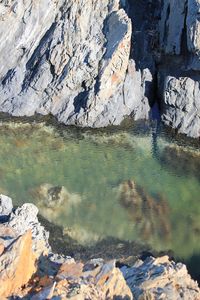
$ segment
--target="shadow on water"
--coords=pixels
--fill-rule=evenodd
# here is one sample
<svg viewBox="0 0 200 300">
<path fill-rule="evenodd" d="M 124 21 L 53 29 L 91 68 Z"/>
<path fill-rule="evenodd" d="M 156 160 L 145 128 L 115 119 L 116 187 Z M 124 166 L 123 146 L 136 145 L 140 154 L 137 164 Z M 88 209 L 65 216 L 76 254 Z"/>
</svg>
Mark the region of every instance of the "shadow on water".
<svg viewBox="0 0 200 300">
<path fill-rule="evenodd" d="M 186 264 L 187 268 L 193 279 L 195 279 L 199 284 L 200 286 L 200 254 L 195 254 L 190 257 L 190 258 L 186 260 L 182 259 L 180 260 L 182 261 Z"/>
<path fill-rule="evenodd" d="M 94 243 L 91 245 L 84 246 L 74 239 L 73 239 L 68 235 L 63 233 L 63 228 L 57 225 L 50 222 L 46 219 L 43 216 L 39 215 L 39 220 L 41 223 L 50 233 L 49 242 L 52 248 L 52 251 L 59 254 L 63 254 L 74 258 L 81 261 L 86 262 L 91 259 L 97 258 L 101 258 L 107 261 L 114 259 L 119 267 L 123 265 L 131 266 L 135 263 L 138 258 L 144 260 L 150 256 L 156 257 L 162 255 L 168 255 L 172 260 L 173 256 L 173 252 L 171 250 L 161 251 L 157 251 L 147 244 L 143 244 L 136 242 L 125 241 L 120 239 L 111 237 L 107 237 Z"/>
</svg>

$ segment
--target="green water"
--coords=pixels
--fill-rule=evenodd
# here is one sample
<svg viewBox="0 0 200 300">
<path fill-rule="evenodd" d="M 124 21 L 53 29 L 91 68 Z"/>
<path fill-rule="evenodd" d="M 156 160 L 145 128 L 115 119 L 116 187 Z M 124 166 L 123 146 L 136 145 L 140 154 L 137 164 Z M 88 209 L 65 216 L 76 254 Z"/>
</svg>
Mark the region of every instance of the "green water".
<svg viewBox="0 0 200 300">
<path fill-rule="evenodd" d="M 200 159 L 200 151 L 191 149 L 185 146 L 178 147 L 173 143 L 168 141 L 162 133 L 153 144 L 152 133 L 150 129 L 140 135 L 132 128 L 126 131 L 116 130 L 108 132 L 100 131 L 84 131 L 64 128 L 60 129 L 51 127 L 44 124 L 3 124 L 0 128 L 0 192 L 9 195 L 17 205 L 26 202 L 34 202 L 39 206 L 41 214 L 54 223 L 63 226 L 65 232 L 80 243 L 93 243 L 105 237 L 111 236 L 125 240 L 136 241 L 151 245 L 156 250 L 172 249 L 178 257 L 187 258 L 200 253 L 200 189 L 198 169 L 198 163 Z M 43 197 L 40 190 L 47 185 L 52 186 L 65 186 L 67 196 L 63 203 L 49 208 Z M 122 195 L 122 191 L 134 181 L 150 199 L 149 204 L 139 202 L 135 205 L 133 196 L 131 196 L 133 201 L 129 209 L 120 199 L 128 197 L 131 191 L 126 191 L 127 195 Z M 172 155 L 168 148 L 177 150 L 178 155 Z"/>
</svg>

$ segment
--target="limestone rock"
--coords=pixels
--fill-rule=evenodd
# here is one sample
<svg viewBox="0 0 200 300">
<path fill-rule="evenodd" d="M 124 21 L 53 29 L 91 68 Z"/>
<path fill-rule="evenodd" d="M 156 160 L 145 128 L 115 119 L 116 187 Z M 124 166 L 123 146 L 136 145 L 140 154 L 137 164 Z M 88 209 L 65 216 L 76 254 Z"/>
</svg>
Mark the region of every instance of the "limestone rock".
<svg viewBox="0 0 200 300">
<path fill-rule="evenodd" d="M 165 0 L 161 9 L 161 18 L 159 32 L 160 30 L 160 45 L 162 50 L 167 54 L 176 55 L 180 54 L 181 50 L 182 32 L 183 34 L 186 11 L 186 6 L 187 0 L 179 0 L 175 1 L 171 0 Z"/>
<path fill-rule="evenodd" d="M 48 253 L 50 247 L 48 243 L 48 240 L 49 234 L 39 222 L 37 217 L 38 211 L 37 207 L 31 203 L 27 203 L 22 205 L 22 207 L 17 208 L 10 216 L 10 218 L 8 222 L 8 225 L 14 229 L 18 234 L 18 235 L 22 235 L 23 234 L 29 230 L 31 230 L 32 234 L 33 242 L 33 250 L 37 253 L 38 257 L 41 253 Z"/>
<path fill-rule="evenodd" d="M 6 221 L 11 213 L 13 208 L 12 199 L 6 196 L 1 194 L 0 197 L 0 222 L 5 221 Z"/>
<path fill-rule="evenodd" d="M 200 24 L 199 20 L 200 4 L 200 0 L 184 0 L 176 1 L 168 0 L 162 2 L 161 9 L 161 20 L 159 25 L 160 35 L 160 46 L 162 51 L 161 60 L 160 58 L 161 67 L 159 67 L 159 77 L 163 79 L 158 83 L 162 90 L 160 95 L 161 97 L 162 119 L 166 125 L 176 128 L 178 132 L 183 133 L 191 137 L 198 138 L 200 135 L 199 91 L 200 92 L 199 84 L 200 56 L 200 41 L 199 37 L 200 31 Z"/>
<path fill-rule="evenodd" d="M 186 266 L 181 263 L 177 263 L 169 261 L 169 257 L 165 256 L 156 259 L 151 257 L 146 259 L 144 262 L 138 261 L 132 268 L 124 267 L 121 269 L 128 284 L 133 294 L 134 299 L 158 299 L 195 300 L 200 298 L 200 290 L 197 283 L 193 281 L 187 271 Z"/>
<path fill-rule="evenodd" d="M 200 93 L 199 80 L 188 77 L 181 77 L 177 78 L 172 76 L 167 76 L 165 82 L 163 100 L 163 112 L 162 116 L 165 123 L 170 126 L 174 128 L 178 128 L 179 132 L 187 134 L 189 136 L 196 138 L 200 136 Z"/>
<path fill-rule="evenodd" d="M 108 125 L 115 120 L 119 125 L 125 114 L 118 115 L 118 110 L 110 111 L 110 114 L 105 116 L 105 111 L 110 110 L 116 103 L 115 94 L 124 81 L 129 59 L 132 29 L 131 22 L 124 10 L 119 6 L 119 0 L 93 1 L 82 0 L 77 2 L 60 0 L 52 1 L 48 0 L 32 1 L 21 1 L 15 2 L 0 1 L 0 56 L 3 62 L 0 67 L 0 110 L 15 116 L 29 116 L 39 113 L 45 115 L 51 113 L 62 123 L 96 127 Z M 123 100 L 118 104 L 123 107 Z"/>
<path fill-rule="evenodd" d="M 115 262 L 113 261 L 105 263 L 103 260 L 93 260 L 84 265 L 80 263 L 69 263 L 62 265 L 58 274 L 54 280 L 52 284 L 44 288 L 38 293 L 31 298 L 31 300 L 38 300 L 50 297 L 61 297 L 61 299 L 68 299 L 70 298 L 79 300 L 80 299 L 104 300 L 115 299 L 120 299 L 129 300 L 133 299 L 131 292 L 124 279 L 120 270 L 115 267 Z"/>
<path fill-rule="evenodd" d="M 200 22 L 199 18 L 200 8 L 200 1 L 198 0 L 189 0 L 188 3 L 188 10 L 186 24 L 187 22 L 187 40 L 188 50 L 193 53 L 199 55 L 200 49 L 200 41 L 199 37 L 200 33 Z"/>
<path fill-rule="evenodd" d="M 6 250 L 0 257 L 0 298 L 10 296 L 16 293 L 22 286 L 28 282 L 36 270 L 35 265 L 35 257 L 32 251 L 32 242 L 31 231 L 29 231 L 17 239 L 14 243 L 9 246 Z"/>
</svg>

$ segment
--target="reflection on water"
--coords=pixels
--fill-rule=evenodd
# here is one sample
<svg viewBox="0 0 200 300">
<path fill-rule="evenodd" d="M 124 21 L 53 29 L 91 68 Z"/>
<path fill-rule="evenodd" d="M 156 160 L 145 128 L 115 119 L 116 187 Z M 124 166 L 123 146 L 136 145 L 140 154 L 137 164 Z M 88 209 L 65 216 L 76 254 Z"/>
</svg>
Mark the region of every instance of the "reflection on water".
<svg viewBox="0 0 200 300">
<path fill-rule="evenodd" d="M 63 232 L 83 244 L 93 243 L 109 236 L 129 241 L 137 241 L 151 245 L 156 250 L 172 249 L 178 257 L 187 258 L 200 251 L 200 214 L 199 197 L 200 193 L 199 176 L 199 170 L 200 156 L 199 151 L 182 146 L 178 146 L 167 140 L 162 132 L 159 137 L 155 131 L 147 130 L 140 134 L 134 129 L 130 127 L 127 131 L 117 130 L 103 131 L 77 130 L 66 128 L 58 129 L 40 124 L 7 124 L 0 126 L 0 192 L 5 193 L 12 197 L 16 205 L 25 202 L 34 202 L 40 209 L 41 214 L 51 221 L 63 227 Z"/>
</svg>

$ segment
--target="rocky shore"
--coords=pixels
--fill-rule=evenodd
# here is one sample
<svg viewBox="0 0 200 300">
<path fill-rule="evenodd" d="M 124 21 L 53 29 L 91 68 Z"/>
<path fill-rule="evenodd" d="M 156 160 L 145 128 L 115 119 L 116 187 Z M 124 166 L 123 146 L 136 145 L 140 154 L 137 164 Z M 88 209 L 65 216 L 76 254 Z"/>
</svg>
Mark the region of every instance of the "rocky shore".
<svg viewBox="0 0 200 300">
<path fill-rule="evenodd" d="M 0 299 L 29 299 L 33 300 L 56 299 L 136 299 L 175 299 L 196 300 L 200 298 L 200 290 L 197 283 L 193 281 L 188 273 L 185 265 L 171 261 L 165 256 L 157 258 L 147 257 L 144 261 L 139 260 L 131 267 L 126 266 L 116 267 L 115 260 L 107 261 L 100 258 L 93 259 L 85 263 L 77 261 L 70 257 L 53 253 L 48 241 L 49 234 L 40 223 L 37 218 L 38 210 L 33 204 L 27 203 L 17 208 L 13 208 L 11 199 L 1 194 L 0 196 Z"/>
<path fill-rule="evenodd" d="M 199 62 L 200 44 L 199 0 L 164 1 L 158 0 L 100 0 L 91 1 L 83 0 L 77 1 L 67 0 L 41 0 L 37 1 L 19 0 L 1 0 L 0 5 L 0 56 L 2 63 L 0 67 L 0 111 L 13 116 L 32 116 L 36 114 L 46 115 L 51 114 L 61 123 L 85 127 L 101 127 L 120 124 L 126 116 L 131 116 L 134 120 L 150 118 L 152 108 L 156 103 L 164 123 L 191 137 L 198 138 L 200 134 L 200 90 L 199 86 L 200 66 Z"/>
</svg>

